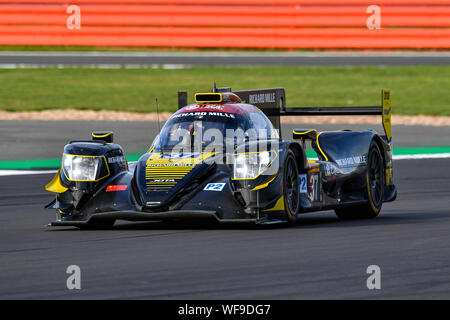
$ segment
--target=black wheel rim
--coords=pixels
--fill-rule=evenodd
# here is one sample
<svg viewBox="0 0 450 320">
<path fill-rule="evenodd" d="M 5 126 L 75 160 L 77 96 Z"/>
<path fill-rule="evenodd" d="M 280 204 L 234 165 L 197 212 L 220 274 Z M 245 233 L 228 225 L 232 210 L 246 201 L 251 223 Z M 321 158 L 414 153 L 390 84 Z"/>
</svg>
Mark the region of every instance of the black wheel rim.
<svg viewBox="0 0 450 320">
<path fill-rule="evenodd" d="M 383 167 L 381 159 L 376 149 L 372 149 L 369 166 L 369 184 L 372 201 L 375 206 L 378 208 L 382 201 L 383 187 L 382 178 L 383 180 Z"/>
<path fill-rule="evenodd" d="M 299 190 L 298 173 L 296 165 L 294 159 L 290 156 L 286 164 L 284 181 L 287 199 L 287 204 L 291 213 L 295 214 L 299 203 Z"/>
</svg>

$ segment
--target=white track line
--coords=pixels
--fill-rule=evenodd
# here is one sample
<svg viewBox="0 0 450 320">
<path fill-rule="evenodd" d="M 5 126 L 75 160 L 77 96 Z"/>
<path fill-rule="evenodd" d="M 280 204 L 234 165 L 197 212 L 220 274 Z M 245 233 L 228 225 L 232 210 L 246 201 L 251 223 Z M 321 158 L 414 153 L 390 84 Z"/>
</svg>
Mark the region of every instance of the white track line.
<svg viewBox="0 0 450 320">
<path fill-rule="evenodd" d="M 24 175 L 43 174 L 57 173 L 57 170 L 0 170 L 0 176 L 5 176 Z"/>
<path fill-rule="evenodd" d="M 450 158 L 450 153 L 440 153 L 436 154 L 422 154 L 402 155 L 393 155 L 393 160 L 405 160 L 424 159 L 435 159 Z"/>
<path fill-rule="evenodd" d="M 14 69 L 31 68 L 35 69 L 40 68 L 48 68 L 48 67 L 61 69 L 64 68 L 87 68 L 110 69 L 119 69 L 123 68 L 128 69 L 139 69 L 143 68 L 156 69 L 183 69 L 187 68 L 192 67 L 192 65 L 184 64 L 55 64 L 0 64 L 0 69 Z"/>
</svg>

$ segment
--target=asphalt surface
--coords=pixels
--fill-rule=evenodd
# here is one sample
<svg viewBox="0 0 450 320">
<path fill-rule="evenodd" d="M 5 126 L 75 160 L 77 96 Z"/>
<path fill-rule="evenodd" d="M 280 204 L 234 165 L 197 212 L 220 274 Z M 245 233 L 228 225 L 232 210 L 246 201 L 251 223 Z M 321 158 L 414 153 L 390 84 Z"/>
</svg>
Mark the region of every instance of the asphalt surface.
<svg viewBox="0 0 450 320">
<path fill-rule="evenodd" d="M 291 65 L 318 66 L 356 66 L 367 65 L 384 66 L 407 65 L 450 65 L 450 53 L 435 53 L 420 52 L 412 53 L 405 52 L 391 53 L 353 53 L 349 52 L 337 53 L 221 53 L 164 53 L 126 52 L 0 52 L 0 67 L 7 68 L 21 66 L 66 66 L 93 65 L 106 67 L 123 66 L 156 66 L 171 67 L 191 65 Z"/>
<path fill-rule="evenodd" d="M 397 202 L 385 204 L 379 217 L 372 220 L 340 222 L 332 212 L 303 215 L 295 227 L 257 228 L 249 226 L 214 227 L 210 226 L 164 225 L 157 223 L 121 223 L 112 230 L 82 231 L 75 228 L 51 228 L 44 226 L 54 219 L 55 212 L 42 209 L 54 196 L 43 190 L 43 185 L 50 180 L 51 175 L 0 177 L 0 299 L 78 299 L 82 298 L 185 299 L 302 299 L 306 298 L 355 299 L 425 299 L 450 298 L 450 208 L 450 159 L 404 160 L 394 162 L 396 182 L 400 191 Z M 81 290 L 67 290 L 66 285 L 66 267 L 77 264 L 81 269 Z M 370 265 L 378 265 L 381 269 L 381 290 L 368 290 L 366 268 Z"/>
<path fill-rule="evenodd" d="M 0 144 L 5 152 L 0 152 L 0 161 L 49 158 L 57 158 L 61 156 L 64 147 L 70 140 L 89 139 L 92 131 L 97 130 L 113 130 L 115 141 L 123 147 L 126 154 L 140 154 L 147 151 L 158 131 L 158 126 L 156 122 L 122 122 L 100 121 L 72 121 L 6 120 L 0 121 Z M 450 127 L 405 126 L 395 125 L 393 131 L 394 147 L 437 146 L 450 146 Z M 373 129 L 383 133 L 382 125 L 344 125 L 340 124 L 334 125 L 329 124 L 324 125 L 293 123 L 285 123 L 282 127 L 282 137 L 291 138 L 293 128 L 315 128 L 319 130 L 336 130 L 347 129 L 360 130 Z"/>
</svg>

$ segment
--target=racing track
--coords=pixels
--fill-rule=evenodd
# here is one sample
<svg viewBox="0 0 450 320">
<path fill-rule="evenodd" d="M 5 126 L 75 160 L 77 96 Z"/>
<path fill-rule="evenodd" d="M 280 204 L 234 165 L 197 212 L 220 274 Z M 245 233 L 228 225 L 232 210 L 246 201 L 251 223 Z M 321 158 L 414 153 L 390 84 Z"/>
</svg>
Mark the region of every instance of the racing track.
<svg viewBox="0 0 450 320">
<path fill-rule="evenodd" d="M 304 215 L 296 227 L 258 228 L 246 226 L 229 226 L 220 228 L 207 226 L 168 226 L 157 223 L 121 224 L 110 231 L 82 231 L 72 228 L 49 228 L 44 225 L 54 218 L 54 212 L 41 209 L 53 197 L 43 190 L 43 185 L 50 180 L 51 175 L 0 177 L 0 299 L 136 298 L 157 299 L 288 299 L 311 298 L 351 299 L 356 298 L 450 298 L 450 169 L 450 159 L 404 160 L 394 162 L 396 179 L 400 194 L 397 202 L 385 204 L 381 215 L 375 220 L 341 222 L 332 212 Z M 382 290 L 369 291 L 366 287 L 366 267 L 373 264 L 380 265 L 382 274 Z M 82 272 L 82 290 L 66 290 L 66 267 L 73 264 L 80 265 Z"/>
<path fill-rule="evenodd" d="M 107 67 L 127 66 L 132 67 L 147 66 L 180 67 L 194 65 L 293 65 L 320 66 L 352 66 L 371 65 L 384 66 L 417 65 L 450 65 L 450 54 L 443 52 L 430 53 L 426 52 L 390 52 L 368 53 L 331 52 L 317 53 L 312 52 L 282 53 L 223 52 L 199 52 L 187 53 L 177 52 L 173 53 L 143 52 L 0 52 L 0 68 L 11 68 L 23 66 L 78 66 L 82 65 Z"/>
</svg>

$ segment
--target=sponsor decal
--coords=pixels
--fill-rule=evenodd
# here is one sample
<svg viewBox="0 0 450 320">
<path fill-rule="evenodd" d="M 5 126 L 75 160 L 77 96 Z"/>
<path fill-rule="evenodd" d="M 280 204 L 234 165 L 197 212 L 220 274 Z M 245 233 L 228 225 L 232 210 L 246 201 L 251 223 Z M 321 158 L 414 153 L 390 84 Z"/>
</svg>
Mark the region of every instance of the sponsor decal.
<svg viewBox="0 0 450 320">
<path fill-rule="evenodd" d="M 185 110 L 194 110 L 203 108 L 207 109 L 222 110 L 223 110 L 223 106 L 218 104 L 199 104 L 197 105 L 191 105 L 186 107 Z"/>
<path fill-rule="evenodd" d="M 108 185 L 106 189 L 106 192 L 120 191 L 124 191 L 127 190 L 127 185 Z"/>
<path fill-rule="evenodd" d="M 206 112 L 207 111 L 201 112 L 196 112 L 186 112 L 175 114 L 171 117 L 173 118 L 186 117 L 191 116 L 195 117 L 208 116 L 213 116 L 229 118 L 235 118 L 235 115 L 231 113 L 221 112 L 210 111 Z"/>
<path fill-rule="evenodd" d="M 222 191 L 226 183 L 208 183 L 203 190 L 208 191 Z"/>
<path fill-rule="evenodd" d="M 307 174 L 301 174 L 299 175 L 300 187 L 300 193 L 302 194 L 304 194 L 308 193 L 307 182 Z"/>
<path fill-rule="evenodd" d="M 112 164 L 115 163 L 124 163 L 125 161 L 125 157 L 123 156 L 115 156 L 117 157 L 112 157 L 108 158 L 108 163 Z"/>
<path fill-rule="evenodd" d="M 363 156 L 357 156 L 340 159 L 337 159 L 336 162 L 341 168 L 358 166 L 366 163 L 366 157 L 365 155 Z"/>
<path fill-rule="evenodd" d="M 275 101 L 275 92 L 271 92 L 273 93 L 267 93 L 253 94 L 249 95 L 249 103 L 252 104 L 270 103 L 274 103 Z"/>
</svg>

